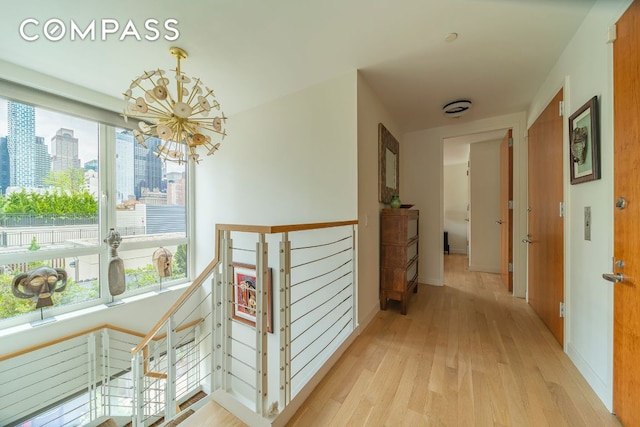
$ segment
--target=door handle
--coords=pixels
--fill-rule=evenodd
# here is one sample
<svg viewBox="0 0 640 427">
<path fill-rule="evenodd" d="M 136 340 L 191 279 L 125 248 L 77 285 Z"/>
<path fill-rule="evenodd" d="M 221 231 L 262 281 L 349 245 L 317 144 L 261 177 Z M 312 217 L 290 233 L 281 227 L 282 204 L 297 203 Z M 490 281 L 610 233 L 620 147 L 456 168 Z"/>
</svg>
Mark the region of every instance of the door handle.
<svg viewBox="0 0 640 427">
<path fill-rule="evenodd" d="M 624 281 L 624 275 L 621 273 L 615 273 L 617 274 L 609 273 L 604 273 L 606 274 L 602 274 L 603 279 L 613 283 L 619 283 Z"/>
<path fill-rule="evenodd" d="M 527 234 L 526 237 L 527 238 L 522 239 L 522 242 L 525 243 L 530 244 L 534 242 L 531 239 L 531 234 Z"/>
<path fill-rule="evenodd" d="M 495 220 L 496 224 L 502 225 L 503 223 L 503 221 L 501 220 L 496 220 L 496 222 Z"/>
</svg>

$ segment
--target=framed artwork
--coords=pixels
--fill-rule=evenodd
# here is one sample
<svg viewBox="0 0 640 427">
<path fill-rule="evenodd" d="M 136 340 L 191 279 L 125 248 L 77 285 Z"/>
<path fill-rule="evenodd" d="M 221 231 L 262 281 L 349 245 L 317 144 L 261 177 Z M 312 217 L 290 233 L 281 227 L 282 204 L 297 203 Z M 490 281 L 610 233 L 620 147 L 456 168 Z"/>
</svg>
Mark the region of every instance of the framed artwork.
<svg viewBox="0 0 640 427">
<path fill-rule="evenodd" d="M 599 122 L 597 98 L 595 96 L 569 117 L 570 170 L 571 184 L 575 184 L 600 179 L 600 153 Z"/>
<path fill-rule="evenodd" d="M 233 311 L 232 315 L 233 319 L 251 326 L 255 327 L 256 321 L 256 307 L 257 303 L 256 292 L 256 281 L 257 277 L 255 265 L 237 263 L 233 263 Z M 265 284 L 267 291 L 267 328 L 268 332 L 272 333 L 272 299 L 271 268 L 269 268 L 265 278 Z"/>
<path fill-rule="evenodd" d="M 379 152 L 379 202 L 389 204 L 393 195 L 399 195 L 399 143 L 395 138 L 386 128 L 381 122 L 378 126 Z"/>
</svg>

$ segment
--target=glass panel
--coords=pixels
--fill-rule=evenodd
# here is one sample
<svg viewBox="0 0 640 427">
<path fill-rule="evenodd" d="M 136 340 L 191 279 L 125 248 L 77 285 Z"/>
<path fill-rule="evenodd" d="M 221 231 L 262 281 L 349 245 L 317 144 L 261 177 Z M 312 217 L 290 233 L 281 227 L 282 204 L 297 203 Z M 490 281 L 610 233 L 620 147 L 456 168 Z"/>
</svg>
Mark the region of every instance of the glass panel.
<svg viewBox="0 0 640 427">
<path fill-rule="evenodd" d="M 146 148 L 138 143 L 130 130 L 116 129 L 116 219 L 117 227 L 124 240 L 145 240 L 144 236 L 159 235 L 165 238 L 186 236 L 186 164 L 164 163 L 155 153 L 158 145 L 163 142 L 157 138 L 151 138 L 146 141 Z"/>
<path fill-rule="evenodd" d="M 161 286 L 165 286 L 177 280 L 186 278 L 187 264 L 186 245 L 157 247 L 126 251 L 120 251 L 119 256 L 124 260 L 126 286 L 127 292 L 149 287 Z"/>
<path fill-rule="evenodd" d="M 45 312 L 52 307 L 66 306 L 98 299 L 99 295 L 98 278 L 99 267 L 98 254 L 82 256 L 50 259 L 45 261 L 25 262 L 17 262 L 0 266 L 0 320 L 17 316 L 39 310 L 36 305 L 45 304 L 42 308 Z M 38 284 L 38 277 L 50 276 L 53 268 L 58 276 L 58 280 L 54 286 L 49 286 L 51 305 L 41 301 L 44 293 L 40 289 L 34 292 L 34 285 Z M 22 297 L 15 296 L 13 292 L 13 283 L 15 277 L 17 288 Z M 38 273 L 28 274 L 41 267 L 49 267 L 49 269 L 39 269 Z M 66 287 L 63 288 L 64 282 L 64 275 L 66 275 Z M 37 296 L 39 292 L 41 298 Z"/>
<path fill-rule="evenodd" d="M 0 253 L 10 253 L 28 250 L 94 246 L 98 244 L 98 151 L 99 135 L 97 123 L 23 104 L 0 99 Z"/>
</svg>

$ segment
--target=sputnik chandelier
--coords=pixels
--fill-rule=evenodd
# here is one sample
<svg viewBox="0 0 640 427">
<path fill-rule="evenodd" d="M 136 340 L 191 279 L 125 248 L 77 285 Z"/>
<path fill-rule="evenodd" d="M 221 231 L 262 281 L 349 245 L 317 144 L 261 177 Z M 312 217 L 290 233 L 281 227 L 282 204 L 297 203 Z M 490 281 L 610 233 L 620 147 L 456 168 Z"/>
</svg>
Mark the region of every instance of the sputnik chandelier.
<svg viewBox="0 0 640 427">
<path fill-rule="evenodd" d="M 212 110 L 220 111 L 220 105 L 216 99 L 213 91 L 202 84 L 200 78 L 190 78 L 181 71 L 180 61 L 187 58 L 187 53 L 179 47 L 170 47 L 170 53 L 177 58 L 177 66 L 175 70 L 175 81 L 176 93 L 172 94 L 169 89 L 171 82 L 165 70 L 146 71 L 132 82 L 129 88 L 123 95 L 128 104 L 124 112 L 125 121 L 129 117 L 139 119 L 138 129 L 132 130 L 137 142 L 146 148 L 146 141 L 153 136 L 162 139 L 162 144 L 158 145 L 155 154 L 163 160 L 181 164 L 191 160 L 199 164 L 199 155 L 195 148 L 202 146 L 208 150 L 207 155 L 212 155 L 220 148 L 220 142 L 214 143 L 212 136 L 224 139 L 226 133 L 223 127 L 227 119 L 223 112 L 213 117 Z"/>
</svg>

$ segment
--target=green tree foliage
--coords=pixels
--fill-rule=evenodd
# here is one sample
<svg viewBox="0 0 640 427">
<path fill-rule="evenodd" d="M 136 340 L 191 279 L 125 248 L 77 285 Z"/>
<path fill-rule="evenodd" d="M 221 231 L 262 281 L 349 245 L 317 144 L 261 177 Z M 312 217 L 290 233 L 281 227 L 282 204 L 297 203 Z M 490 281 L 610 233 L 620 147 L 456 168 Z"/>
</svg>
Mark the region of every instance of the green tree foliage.
<svg viewBox="0 0 640 427">
<path fill-rule="evenodd" d="M 30 251 L 36 251 L 40 249 L 40 245 L 37 242 L 37 240 L 35 236 L 34 236 L 31 241 L 30 245 L 28 249 Z"/>
<path fill-rule="evenodd" d="M 177 247 L 175 255 L 173 256 L 172 265 L 172 277 L 182 277 L 186 276 L 187 262 L 187 258 L 186 245 L 182 244 Z"/>
<path fill-rule="evenodd" d="M 10 318 L 18 315 L 31 312 L 35 309 L 35 303 L 30 300 L 16 298 L 11 291 L 11 285 L 13 276 L 8 274 L 0 274 L 0 319 Z"/>
<path fill-rule="evenodd" d="M 75 169 L 71 168 L 60 171 L 50 171 L 49 175 L 44 179 L 44 183 L 63 192 L 72 193 L 81 193 L 84 189 L 84 169 Z"/>
<path fill-rule="evenodd" d="M 48 191 L 42 194 L 27 192 L 23 189 L 22 191 L 13 193 L 6 197 L 2 205 L 1 213 L 10 214 L 14 213 L 40 215 L 58 215 L 62 217 L 69 214 L 73 214 L 83 216 L 92 216 L 97 214 L 98 210 L 98 204 L 91 194 L 85 190 L 73 193 L 59 192 L 52 192 Z"/>
</svg>

